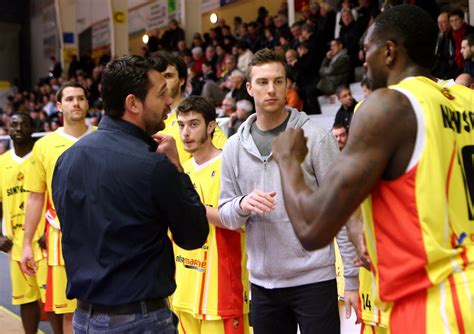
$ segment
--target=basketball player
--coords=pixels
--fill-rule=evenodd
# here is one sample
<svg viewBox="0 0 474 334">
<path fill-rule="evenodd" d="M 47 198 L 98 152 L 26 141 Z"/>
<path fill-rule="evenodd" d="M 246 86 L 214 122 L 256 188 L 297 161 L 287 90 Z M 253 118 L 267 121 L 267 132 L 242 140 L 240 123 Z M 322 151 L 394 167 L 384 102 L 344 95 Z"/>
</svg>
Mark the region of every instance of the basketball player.
<svg viewBox="0 0 474 334">
<path fill-rule="evenodd" d="M 175 139 L 181 163 L 183 164 L 191 158 L 191 154 L 185 150 L 182 142 L 180 139 L 176 113 L 176 108 L 183 99 L 183 93 L 186 86 L 187 72 L 187 68 L 181 56 L 175 53 L 160 52 L 159 55 L 166 59 L 168 66 L 164 72 L 160 73 L 165 77 L 170 96 L 173 100 L 173 103 L 170 107 L 171 110 L 165 122 L 165 129 L 159 133 L 169 135 Z M 216 125 L 214 136 L 212 138 L 212 142 L 217 148 L 222 149 L 227 140 L 226 136 L 222 131 L 219 126 Z"/>
<path fill-rule="evenodd" d="M 12 305 L 20 305 L 21 319 L 25 333 L 37 333 L 40 316 L 40 305 L 38 301 L 45 302 L 46 273 L 47 269 L 45 256 L 40 246 L 40 239 L 44 232 L 44 220 L 40 222 L 32 241 L 33 257 L 37 264 L 37 273 L 32 276 L 26 276 L 22 273 L 20 264 L 23 242 L 25 211 L 25 206 L 29 196 L 29 191 L 23 186 L 28 162 L 35 142 L 31 135 L 34 131 L 31 117 L 26 113 L 13 114 L 10 120 L 9 134 L 13 143 L 13 148 L 0 156 L 0 199 L 2 203 L 3 217 L 2 221 L 6 236 L 0 236 L 0 250 L 10 253 L 10 270 L 12 289 Z"/>
<path fill-rule="evenodd" d="M 34 275 L 37 269 L 33 256 L 32 241 L 39 223 L 42 219 L 42 209 L 46 203 L 47 261 L 48 267 L 46 299 L 45 311 L 58 315 L 53 330 L 60 334 L 62 329 L 66 333 L 72 332 L 71 327 L 72 315 L 76 307 L 76 301 L 66 299 L 66 287 L 67 281 L 61 247 L 61 230 L 51 196 L 51 182 L 56 161 L 63 152 L 84 136 L 92 132 L 94 128 L 86 126 L 85 119 L 89 108 L 85 88 L 76 83 L 68 82 L 61 87 L 57 94 L 57 108 L 63 115 L 64 126 L 40 139 L 35 145 L 33 151 L 25 181 L 25 186 L 31 193 L 26 206 L 25 229 L 23 251 L 21 262 L 23 272 L 28 275 Z"/>
<path fill-rule="evenodd" d="M 354 210 L 365 200 L 363 207 L 365 234 L 376 289 L 375 304 L 383 310 L 390 310 L 390 333 L 466 333 L 474 331 L 474 314 L 472 298 L 474 291 L 474 183 L 473 179 L 474 131 L 472 108 L 474 100 L 474 92 L 465 87 L 447 82 L 439 84 L 430 74 L 437 34 L 436 25 L 429 15 L 417 6 L 402 5 L 386 11 L 378 17 L 370 28 L 364 42 L 369 79 L 375 90 L 361 106 L 351 128 L 348 144 L 331 168 L 320 188 L 309 189 L 304 182 L 300 164 L 307 152 L 303 131 L 292 128 L 275 140 L 273 148 L 281 172 L 288 176 L 282 181 L 286 207 L 297 236 L 307 249 L 319 248 L 329 243 Z"/>
<path fill-rule="evenodd" d="M 187 251 L 174 244 L 177 289 L 172 297 L 173 307 L 180 320 L 179 333 L 218 333 L 227 334 L 248 333 L 249 327 L 248 318 L 249 308 L 248 275 L 246 264 L 244 231 L 233 231 L 223 228 L 217 210 L 220 188 L 221 160 L 221 151 L 211 142 L 216 126 L 216 115 L 214 106 L 202 97 L 192 96 L 182 101 L 176 110 L 180 136 L 186 151 L 192 154 L 192 158 L 183 165 L 183 169 L 190 177 L 206 208 L 210 229 L 207 241 L 201 249 Z"/>
</svg>

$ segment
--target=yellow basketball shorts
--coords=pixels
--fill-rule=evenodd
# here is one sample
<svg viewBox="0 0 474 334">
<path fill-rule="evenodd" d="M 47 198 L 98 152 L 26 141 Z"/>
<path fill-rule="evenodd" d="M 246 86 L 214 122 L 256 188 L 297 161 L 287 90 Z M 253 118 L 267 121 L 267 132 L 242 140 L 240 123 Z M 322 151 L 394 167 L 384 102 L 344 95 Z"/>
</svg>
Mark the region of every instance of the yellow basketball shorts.
<svg viewBox="0 0 474 334">
<path fill-rule="evenodd" d="M 67 299 L 66 294 L 67 279 L 65 270 L 65 266 L 47 266 L 47 276 L 46 295 L 45 312 L 53 312 L 57 314 L 73 313 L 77 307 L 77 303 L 75 299 L 71 300 Z"/>
<path fill-rule="evenodd" d="M 20 305 L 30 303 L 41 299 L 43 303 L 45 302 L 46 290 L 47 263 L 45 258 L 36 262 L 37 270 L 36 275 L 30 276 L 23 273 L 19 261 L 10 260 L 10 272 L 12 287 L 12 305 Z"/>
</svg>

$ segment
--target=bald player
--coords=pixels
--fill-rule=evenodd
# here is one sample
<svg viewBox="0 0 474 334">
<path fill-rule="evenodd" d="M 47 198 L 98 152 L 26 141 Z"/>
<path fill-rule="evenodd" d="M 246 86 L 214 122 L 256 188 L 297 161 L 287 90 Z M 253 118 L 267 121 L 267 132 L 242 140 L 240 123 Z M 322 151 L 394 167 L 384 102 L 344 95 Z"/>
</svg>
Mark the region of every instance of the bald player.
<svg viewBox="0 0 474 334">
<path fill-rule="evenodd" d="M 306 249 L 321 248 L 330 242 L 352 213 L 363 202 L 365 237 L 375 283 L 375 304 L 383 310 L 391 310 L 390 333 L 466 333 L 474 331 L 474 314 L 472 298 L 474 291 L 474 123 L 472 113 L 474 93 L 468 88 L 448 82 L 437 83 L 430 73 L 436 40 L 436 25 L 425 11 L 415 6 L 402 5 L 383 12 L 369 29 L 364 44 L 369 78 L 375 90 L 362 105 L 352 125 L 348 144 L 333 164 L 319 188 L 309 189 L 304 181 L 300 165 L 307 153 L 303 130 L 289 129 L 275 140 L 273 148 L 281 173 L 287 175 L 282 181 L 285 202 L 295 233 Z"/>
</svg>

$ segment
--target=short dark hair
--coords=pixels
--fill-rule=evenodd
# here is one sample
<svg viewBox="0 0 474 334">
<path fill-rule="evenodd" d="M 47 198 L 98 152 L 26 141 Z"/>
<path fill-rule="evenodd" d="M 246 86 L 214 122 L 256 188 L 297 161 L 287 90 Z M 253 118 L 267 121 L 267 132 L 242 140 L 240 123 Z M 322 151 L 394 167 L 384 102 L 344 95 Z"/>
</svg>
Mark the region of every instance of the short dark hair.
<svg viewBox="0 0 474 334">
<path fill-rule="evenodd" d="M 167 65 L 170 65 L 175 67 L 178 73 L 178 76 L 180 80 L 184 80 L 184 82 L 181 88 L 181 93 L 183 93 L 186 87 L 187 77 L 187 67 L 184 61 L 182 56 L 175 52 L 169 52 L 161 51 L 156 54 L 161 57 L 166 61 Z M 166 66 L 165 69 L 166 71 Z"/>
<path fill-rule="evenodd" d="M 177 115 L 182 114 L 180 113 L 194 112 L 198 113 L 202 115 L 207 126 L 211 121 L 216 121 L 216 111 L 214 106 L 204 98 L 200 96 L 189 96 L 180 103 L 176 109 Z"/>
<path fill-rule="evenodd" d="M 28 114 L 30 113 L 24 112 L 13 112 L 10 117 L 10 119 L 14 116 L 18 116 L 27 120 L 30 122 L 31 127 L 34 127 L 34 123 L 33 118 Z"/>
<path fill-rule="evenodd" d="M 463 10 L 459 8 L 457 8 L 453 9 L 449 14 L 449 17 L 453 16 L 457 16 L 461 18 L 463 20 L 464 20 L 464 16 L 465 14 Z"/>
<path fill-rule="evenodd" d="M 383 43 L 390 40 L 399 45 L 403 45 L 410 60 L 416 64 L 424 68 L 431 68 L 434 61 L 435 49 L 438 33 L 438 28 L 432 17 L 424 10 L 417 6 L 409 5 L 399 5 L 385 11 L 377 17 L 373 25 L 373 35 L 376 43 Z"/>
<path fill-rule="evenodd" d="M 336 89 L 335 93 L 338 98 L 339 98 L 342 91 L 345 90 L 349 90 L 347 91 L 351 92 L 350 88 L 347 85 L 343 84 L 344 85 L 339 85 Z"/>
<path fill-rule="evenodd" d="M 88 92 L 86 88 L 80 84 L 74 81 L 68 81 L 64 83 L 63 83 L 59 90 L 57 91 L 56 96 L 56 101 L 61 102 L 62 96 L 63 98 L 63 93 L 64 89 L 69 88 L 79 88 L 83 90 L 86 97 L 88 96 Z"/>
<path fill-rule="evenodd" d="M 251 71 L 254 66 L 258 66 L 270 63 L 279 63 L 283 66 L 285 73 L 285 78 L 286 78 L 288 71 L 286 60 L 282 56 L 278 54 L 273 50 L 268 48 L 264 48 L 256 52 L 248 65 L 246 76 L 248 81 L 251 81 Z"/>
<path fill-rule="evenodd" d="M 469 34 L 471 35 L 465 35 L 462 39 L 467 41 L 469 46 L 474 46 L 474 34 Z"/>
<path fill-rule="evenodd" d="M 101 84 L 102 86 L 102 99 L 104 103 L 105 114 L 114 118 L 121 118 L 125 111 L 124 105 L 126 97 L 131 93 L 141 101 L 144 101 L 151 86 L 151 82 L 149 76 L 149 71 L 155 71 L 162 72 L 167 68 L 167 63 L 163 57 L 157 56 L 146 58 L 136 55 L 132 55 L 119 58 L 108 63 L 103 72 Z"/>
<path fill-rule="evenodd" d="M 346 130 L 346 134 L 350 133 L 349 132 L 349 128 L 345 125 L 341 123 L 334 123 L 333 127 L 331 128 L 334 129 L 339 129 L 344 128 Z"/>
</svg>

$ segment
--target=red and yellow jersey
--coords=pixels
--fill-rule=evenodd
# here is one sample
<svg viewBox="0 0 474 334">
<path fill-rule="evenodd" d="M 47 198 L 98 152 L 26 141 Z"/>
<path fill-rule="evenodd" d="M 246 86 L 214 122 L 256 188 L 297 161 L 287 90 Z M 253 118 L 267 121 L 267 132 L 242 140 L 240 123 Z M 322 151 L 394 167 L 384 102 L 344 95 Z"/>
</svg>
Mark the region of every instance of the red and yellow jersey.
<svg viewBox="0 0 474 334">
<path fill-rule="evenodd" d="M 174 309 L 192 314 L 197 318 L 205 320 L 214 320 L 237 317 L 249 312 L 249 293 L 248 272 L 246 267 L 245 234 L 239 231 L 232 231 L 210 225 L 210 230 L 206 243 L 199 249 L 188 251 L 174 245 L 174 252 L 176 263 L 176 278 L 177 288 L 172 299 Z M 184 170 L 190 177 L 203 203 L 208 206 L 217 208 L 220 189 L 221 155 L 220 155 L 201 165 L 197 165 L 193 159 L 187 161 L 183 166 Z"/>
<path fill-rule="evenodd" d="M 45 216 L 48 224 L 46 225 L 47 236 L 48 265 L 64 265 L 64 260 L 62 255 L 61 234 L 59 222 L 57 217 L 52 198 L 52 190 L 51 192 L 53 174 L 56 162 L 60 155 L 81 138 L 95 130 L 92 126 L 79 138 L 74 137 L 64 132 L 62 127 L 52 133 L 47 135 L 36 142 L 33 150 L 25 180 L 25 187 L 32 192 L 46 193 L 46 212 Z"/>
<path fill-rule="evenodd" d="M 179 128 L 177 118 L 177 113 L 174 111 L 168 114 L 168 118 L 164 121 L 165 125 L 165 129 L 160 132 L 162 134 L 172 136 L 175 140 L 179 157 L 181 164 L 183 164 L 193 157 L 192 155 L 184 149 L 184 146 L 180 138 L 179 132 Z M 215 147 L 219 149 L 222 149 L 227 141 L 227 138 L 218 125 L 216 127 L 212 138 L 212 142 Z"/>
<path fill-rule="evenodd" d="M 405 173 L 397 179 L 388 181 L 379 180 L 364 203 L 363 208 L 366 241 L 373 268 L 372 272 L 375 278 L 376 304 L 383 309 L 389 308 L 391 303 L 445 282 L 448 277 L 456 272 L 461 272 L 468 266 L 472 266 L 474 261 L 474 115 L 472 111 L 474 104 L 474 91 L 462 86 L 447 82 L 439 84 L 425 77 L 411 77 L 389 88 L 399 91 L 409 99 L 415 111 L 418 127 L 414 151 Z"/>
<path fill-rule="evenodd" d="M 3 217 L 3 226 L 7 237 L 12 240 L 13 244 L 10 255 L 12 260 L 17 261 L 21 261 L 22 255 L 24 232 L 25 211 L 27 202 L 30 193 L 24 185 L 29 160 L 32 154 L 31 152 L 22 158 L 16 155 L 14 149 L 11 150 L 0 156 L 0 200 L 2 201 Z M 32 241 L 32 245 L 35 262 L 41 260 L 44 256 L 42 250 L 40 249 L 38 241 L 45 232 L 45 222 L 43 218 L 39 224 Z"/>
</svg>

